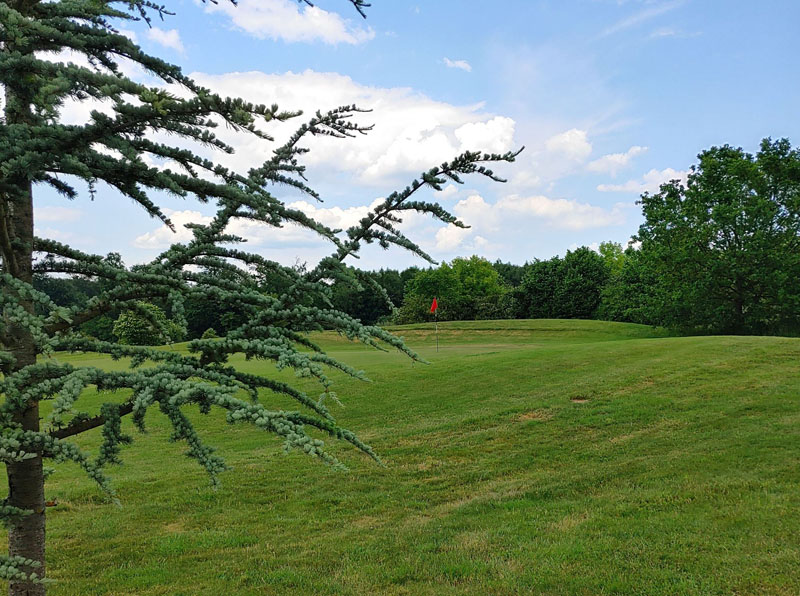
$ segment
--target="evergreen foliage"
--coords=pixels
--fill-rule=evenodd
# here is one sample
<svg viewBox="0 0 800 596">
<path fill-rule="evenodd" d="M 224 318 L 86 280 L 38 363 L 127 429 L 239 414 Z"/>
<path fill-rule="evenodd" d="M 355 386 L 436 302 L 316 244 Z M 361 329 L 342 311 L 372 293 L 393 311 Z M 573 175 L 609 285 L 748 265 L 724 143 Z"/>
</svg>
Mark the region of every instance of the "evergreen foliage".
<svg viewBox="0 0 800 596">
<path fill-rule="evenodd" d="M 519 286 L 526 271 L 528 264 L 521 265 L 517 265 L 510 263 L 505 263 L 497 259 L 492 265 L 501 277 L 504 283 L 510 287 L 515 287 Z"/>
<path fill-rule="evenodd" d="M 394 307 L 402 304 L 404 295 L 403 283 L 401 273 L 395 270 L 387 269 L 382 269 L 376 272 L 368 272 L 360 273 L 364 281 L 358 286 L 348 283 L 335 283 L 332 287 L 332 303 L 335 308 L 350 315 L 366 324 L 374 324 L 383 318 L 387 318 L 392 314 Z"/>
<path fill-rule="evenodd" d="M 574 318 L 589 319 L 595 316 L 600 302 L 602 289 L 608 278 L 608 269 L 604 257 L 586 247 L 581 247 L 573 251 L 568 251 L 563 259 L 557 256 L 545 261 L 536 261 L 529 265 L 520 285 L 515 294 L 519 311 L 524 318 Z"/>
<path fill-rule="evenodd" d="M 430 257 L 396 227 L 406 211 L 424 212 L 447 224 L 464 225 L 439 205 L 418 199 L 421 188 L 437 190 L 471 173 L 499 180 L 485 163 L 513 161 L 516 154 L 465 153 L 424 173 L 403 190 L 392 193 L 357 225 L 343 233 L 327 228 L 275 198 L 273 186 L 290 186 L 314 199 L 320 198 L 305 182 L 303 140 L 313 134 L 345 139 L 370 130 L 353 119 L 363 110 L 348 105 L 310 115 L 285 144 L 275 148 L 271 159 L 245 173 L 229 170 L 195 154 L 192 143 L 225 152 L 234 150 L 214 134 L 220 124 L 270 143 L 269 124 L 299 118 L 299 111 L 220 96 L 190 80 L 179 68 L 147 54 L 114 27 L 126 21 L 167 14 L 166 9 L 145 0 L 87 2 L 14 0 L 0 5 L 0 80 L 6 97 L 0 136 L 0 253 L 2 257 L 0 360 L 3 402 L 0 408 L 0 454 L 8 469 L 9 495 L 0 516 L 9 526 L 9 555 L 0 564 L 14 594 L 43 594 L 45 505 L 43 459 L 73 460 L 110 496 L 114 492 L 103 468 L 119 459 L 119 448 L 131 439 L 121 432 L 120 419 L 128 415 L 143 430 L 146 411 L 156 407 L 173 425 L 173 440 L 186 442 L 188 452 L 216 481 L 226 464 L 199 436 L 182 410 L 188 406 L 225 411 L 229 423 L 247 422 L 282 439 L 287 449 L 298 449 L 331 464 L 340 465 L 317 437 L 320 433 L 346 441 L 376 460 L 378 456 L 352 432 L 339 426 L 321 400 L 268 377 L 241 373 L 228 363 L 233 353 L 268 360 L 319 382 L 322 395 L 330 394 L 329 368 L 363 379 L 363 373 L 329 357 L 304 334 L 325 327 L 379 349 L 395 348 L 417 358 L 398 338 L 332 308 L 329 279 L 360 285 L 365 282 L 343 262 L 367 244 L 396 245 L 430 261 Z M 169 248 L 148 264 L 128 269 L 118 260 L 91 255 L 33 234 L 33 186 L 50 186 L 68 199 L 77 196 L 84 184 L 93 195 L 112 188 L 170 227 L 172 223 L 153 198 L 160 192 L 216 204 L 218 213 L 207 225 L 191 225 L 192 240 Z M 163 305 L 184 329 L 188 303 L 224 304 L 242 318 L 231 322 L 221 339 L 195 339 L 189 343 L 189 355 L 89 337 L 80 328 L 113 313 L 134 311 L 165 332 L 145 303 Z M 232 221 L 242 219 L 277 227 L 290 223 L 312 230 L 332 244 L 332 254 L 306 272 L 283 266 L 241 248 L 242 239 L 225 231 Z M 33 285 L 34 277 L 67 274 L 104 282 L 103 289 L 80 304 L 62 307 Z M 56 351 L 93 351 L 131 360 L 129 370 L 107 371 L 64 363 L 50 357 Z M 92 111 L 87 123 L 63 124 L 59 114 L 66 101 L 103 99 L 111 112 Z M 106 403 L 97 416 L 80 410 L 82 393 L 92 389 L 118 391 L 119 401 Z M 104 444 L 95 460 L 69 440 L 77 434 L 100 427 Z M 124 61 L 136 63 L 162 84 L 142 84 L 124 75 L 119 65 Z M 269 398 L 277 393 L 298 401 L 299 411 L 271 410 Z M 64 63 L 46 59 L 46 53 L 71 52 L 84 61 Z M 40 426 L 39 402 L 53 400 L 53 414 Z M 349 0 L 360 13 L 367 5 L 361 0 Z M 167 84 L 181 88 L 180 95 L 167 90 Z M 265 291 L 264 280 L 277 281 Z"/>
</svg>

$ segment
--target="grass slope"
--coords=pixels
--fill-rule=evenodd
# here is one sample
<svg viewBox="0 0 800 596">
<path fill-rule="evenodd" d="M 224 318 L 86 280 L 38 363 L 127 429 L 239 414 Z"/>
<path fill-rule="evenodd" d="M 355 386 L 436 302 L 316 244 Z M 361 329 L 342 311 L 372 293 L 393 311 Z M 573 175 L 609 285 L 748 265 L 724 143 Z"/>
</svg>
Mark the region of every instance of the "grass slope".
<svg viewBox="0 0 800 596">
<path fill-rule="evenodd" d="M 124 466 L 110 469 L 124 506 L 109 506 L 78 470 L 63 465 L 49 482 L 48 495 L 60 504 L 48 510 L 49 568 L 57 595 L 122 594 L 170 595 L 269 594 L 642 594 L 797 594 L 800 590 L 800 339 L 751 337 L 668 338 L 641 326 L 585 321 L 494 321 L 441 324 L 441 351 L 435 353 L 430 325 L 394 328 L 433 364 L 413 366 L 399 355 L 372 352 L 327 335 L 322 340 L 334 354 L 367 371 L 374 384 L 342 380 L 337 389 L 346 406 L 334 409 L 339 421 L 372 444 L 388 463 L 383 469 L 342 445 L 328 444 L 352 469 L 338 473 L 300 454 L 284 455 L 275 439 L 252 429 L 194 415 L 209 442 L 218 446 L 234 469 L 222 476 L 223 487 L 213 492 L 200 468 L 183 456 L 183 445 L 166 443 L 167 426 L 156 412 L 150 417 L 151 432 L 123 451 Z M 86 353 L 62 358 L 107 366 L 121 365 Z M 268 363 L 240 361 L 242 369 L 262 370 Z M 80 438 L 84 447 L 97 447 L 98 434 Z M 87 396 L 96 405 L 109 397 Z"/>
</svg>

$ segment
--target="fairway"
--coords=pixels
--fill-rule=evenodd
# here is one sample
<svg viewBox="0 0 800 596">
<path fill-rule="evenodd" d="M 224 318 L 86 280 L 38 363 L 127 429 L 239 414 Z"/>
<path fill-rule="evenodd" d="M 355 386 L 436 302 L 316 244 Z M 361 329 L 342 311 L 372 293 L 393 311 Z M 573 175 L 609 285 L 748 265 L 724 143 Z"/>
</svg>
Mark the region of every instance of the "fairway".
<svg viewBox="0 0 800 596">
<path fill-rule="evenodd" d="M 149 434 L 139 436 L 127 419 L 122 425 L 136 440 L 122 452 L 123 466 L 108 467 L 123 506 L 111 505 L 75 465 L 60 465 L 47 482 L 47 498 L 59 503 L 48 510 L 48 574 L 57 581 L 50 593 L 60 595 L 436 594 L 653 595 L 798 594 L 800 585 L 800 339 L 756 337 L 670 337 L 644 326 L 591 321 L 517 320 L 440 324 L 440 349 L 437 353 L 431 324 L 392 328 L 431 364 L 415 364 L 400 354 L 378 352 L 325 333 L 316 337 L 334 356 L 366 372 L 372 384 L 337 376 L 336 391 L 344 406 L 329 404 L 339 423 L 373 446 L 387 465 L 382 468 L 346 444 L 327 441 L 328 448 L 350 468 L 339 472 L 299 453 L 283 453 L 279 439 L 250 427 L 219 424 L 224 415 L 192 416 L 206 442 L 217 447 L 232 469 L 221 476 L 222 487 L 213 491 L 203 470 L 183 455 L 186 445 L 168 442 L 168 423 L 154 410 L 148 416 Z M 92 354 L 56 355 L 57 359 L 109 367 L 124 365 Z M 79 443 L 96 454 L 100 429 L 79 437 Z M 234 360 L 244 371 L 273 369 L 271 362 Z M 123 394 L 86 396 L 96 411 L 102 401 L 125 399 Z M 263 403 L 293 409 L 290 401 L 264 394 Z"/>
</svg>

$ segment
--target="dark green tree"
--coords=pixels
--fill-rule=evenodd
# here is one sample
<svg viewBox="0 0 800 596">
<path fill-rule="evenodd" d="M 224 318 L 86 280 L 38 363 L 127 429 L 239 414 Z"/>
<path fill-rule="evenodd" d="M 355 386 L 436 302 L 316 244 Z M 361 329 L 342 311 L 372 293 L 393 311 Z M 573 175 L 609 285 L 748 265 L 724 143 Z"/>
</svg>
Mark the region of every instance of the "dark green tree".
<svg viewBox="0 0 800 596">
<path fill-rule="evenodd" d="M 516 292 L 517 301 L 521 309 L 530 318 L 593 318 L 600 303 L 600 295 L 608 277 L 608 272 L 604 257 L 586 247 L 581 247 L 573 251 L 568 251 L 563 259 L 557 256 L 545 261 L 537 261 L 528 266 L 528 270 Z"/>
<path fill-rule="evenodd" d="M 449 264 L 445 262 L 438 267 L 421 270 L 406 283 L 403 303 L 395 315 L 395 322 L 401 324 L 425 321 L 433 318 L 429 314 L 429 309 L 435 296 L 438 300 L 439 307 L 437 315 L 440 320 L 458 320 L 457 306 L 461 299 L 461 289 L 458 277 Z"/>
<path fill-rule="evenodd" d="M 44 594 L 45 567 L 45 508 L 43 458 L 75 461 L 105 492 L 114 495 L 103 467 L 119 461 L 123 416 L 143 428 L 146 411 L 156 407 L 173 424 L 173 439 L 186 441 L 188 453 L 206 469 L 213 481 L 226 465 L 201 439 L 182 410 L 194 404 L 204 413 L 221 408 L 230 423 L 248 422 L 283 439 L 287 448 L 296 448 L 332 464 L 337 464 L 311 429 L 347 441 L 372 457 L 378 458 L 355 434 L 337 425 L 323 402 L 271 377 L 241 373 L 227 362 L 233 353 L 269 360 L 319 380 L 323 395 L 330 391 L 329 367 L 360 378 L 363 374 L 323 353 L 304 332 L 326 327 L 375 347 L 388 344 L 416 358 L 397 338 L 330 308 L 327 280 L 353 275 L 342 263 L 367 243 L 401 246 L 424 258 L 431 258 L 396 228 L 405 211 L 425 212 L 446 223 L 461 225 L 439 205 L 415 199 L 420 188 L 440 190 L 443 184 L 473 173 L 499 179 L 481 162 L 512 161 L 515 154 L 493 155 L 468 152 L 429 171 L 402 191 L 392 193 L 358 224 L 341 235 L 276 200 L 271 188 L 287 185 L 318 199 L 305 182 L 302 143 L 306 135 L 353 136 L 369 129 L 351 119 L 360 111 L 352 105 L 314 113 L 265 163 L 247 172 L 231 171 L 195 154 L 193 144 L 233 151 L 213 134 L 218 122 L 270 143 L 269 123 L 297 118 L 299 113 L 217 95 L 199 86 L 176 67 L 147 54 L 113 26 L 166 11 L 148 0 L 111 1 L 11 0 L 0 4 L 0 78 L 5 100 L 0 132 L 0 248 L 2 271 L 0 334 L 0 393 L 0 457 L 6 465 L 9 491 L 0 513 L 9 528 L 9 555 L 0 560 L 0 576 L 11 581 L 11 594 Z M 147 214 L 173 226 L 152 198 L 160 192 L 217 204 L 217 214 L 208 225 L 191 225 L 192 240 L 171 247 L 150 263 L 133 268 L 34 235 L 33 187 L 50 186 L 70 199 L 80 192 L 73 180 L 86 182 L 91 192 L 105 194 L 109 188 L 140 205 Z M 189 354 L 91 339 L 79 332 L 80 326 L 110 312 L 125 310 L 142 301 L 163 304 L 181 322 L 186 300 L 199 295 L 214 298 L 247 317 L 221 339 L 196 339 L 188 344 Z M 241 240 L 225 230 L 237 218 L 278 227 L 289 222 L 314 231 L 333 245 L 332 255 L 304 273 L 241 249 Z M 32 286 L 34 275 L 77 275 L 110 283 L 83 306 L 61 307 Z M 55 351 L 89 351 L 130 358 L 130 369 L 112 371 L 68 364 L 47 357 Z M 102 99 L 111 112 L 94 111 L 83 124 L 64 124 L 59 117 L 65 101 Z M 126 389 L 94 415 L 78 409 L 83 392 Z M 95 428 L 102 428 L 102 446 L 94 459 L 68 439 Z M 139 65 L 162 84 L 144 84 L 125 77 L 118 64 L 124 59 Z M 70 51 L 89 59 L 86 66 L 42 59 L 42 53 Z M 277 393 L 296 399 L 303 411 L 272 410 L 267 403 Z M 282 292 L 266 293 L 258 283 L 267 276 L 283 279 Z M 40 401 L 53 400 L 52 414 L 40 421 Z M 183 88 L 179 96 L 167 90 L 167 84 Z M 151 166 L 153 159 L 167 163 L 164 169 Z M 349 0 L 361 12 L 364 0 Z M 174 139 L 174 146 L 160 141 L 161 137 Z"/>
<path fill-rule="evenodd" d="M 658 303 L 662 300 L 657 289 L 658 285 L 656 277 L 644 262 L 641 251 L 629 246 L 625 251 L 618 270 L 610 274 L 601 294 L 601 301 L 598 311 L 598 319 L 654 325 L 660 324 Z"/>
<path fill-rule="evenodd" d="M 399 305 L 402 303 L 404 291 L 404 284 L 401 272 L 390 269 L 382 269 L 372 274 L 377 281 L 386 292 L 393 305 Z"/>
<path fill-rule="evenodd" d="M 510 263 L 505 263 L 497 259 L 492 265 L 498 273 L 506 285 L 510 287 L 515 287 L 519 286 L 526 271 L 527 265 L 517 265 Z"/>
<path fill-rule="evenodd" d="M 608 278 L 608 272 L 606 262 L 603 256 L 586 247 L 581 247 L 575 250 L 567 252 L 562 262 L 561 269 L 561 279 L 555 294 L 555 317 L 560 318 L 569 318 L 590 319 L 595 317 L 600 301 L 602 290 Z"/>
<path fill-rule="evenodd" d="M 700 154 L 698 164 L 692 167 L 686 186 L 676 180 L 664 185 L 657 194 L 643 194 L 640 202 L 645 220 L 638 232 L 644 264 L 656 282 L 654 306 L 657 318 L 665 325 L 688 332 L 762 334 L 798 333 L 800 329 L 800 164 L 800 150 L 792 148 L 789 140 L 764 139 L 756 156 L 730 146 L 714 147 Z"/>
<path fill-rule="evenodd" d="M 546 260 L 536 260 L 528 265 L 519 286 L 514 291 L 515 301 L 517 305 L 517 317 L 522 318 L 552 318 L 556 316 L 556 293 L 561 282 L 562 272 L 562 259 L 556 256 Z"/>
<path fill-rule="evenodd" d="M 183 339 L 184 330 L 174 322 L 169 320 L 162 309 L 155 305 L 147 302 L 140 301 L 131 304 L 121 313 L 115 322 L 112 330 L 113 334 L 120 344 L 126 345 L 149 346 L 171 343 Z"/>
<path fill-rule="evenodd" d="M 507 290 L 497 272 L 489 261 L 477 256 L 466 258 L 456 258 L 450 263 L 442 263 L 439 267 L 421 271 L 407 283 L 403 303 L 396 316 L 396 321 L 400 323 L 418 322 L 430 319 L 429 309 L 434 296 L 438 299 L 439 308 L 438 315 L 439 320 L 468 320 L 497 318 L 500 299 Z"/>
<path fill-rule="evenodd" d="M 398 271 L 387 269 L 382 269 L 376 272 L 363 272 L 357 275 L 363 280 L 358 284 L 343 282 L 337 283 L 332 286 L 332 303 L 336 309 L 346 313 L 366 324 L 375 324 L 381 319 L 391 315 L 395 306 L 402 303 L 403 295 L 402 278 Z"/>
<path fill-rule="evenodd" d="M 69 307 L 86 304 L 90 298 L 98 293 L 99 289 L 98 284 L 90 280 L 78 278 L 54 278 L 41 275 L 35 275 L 33 285 L 35 289 L 48 295 L 57 306 Z"/>
</svg>

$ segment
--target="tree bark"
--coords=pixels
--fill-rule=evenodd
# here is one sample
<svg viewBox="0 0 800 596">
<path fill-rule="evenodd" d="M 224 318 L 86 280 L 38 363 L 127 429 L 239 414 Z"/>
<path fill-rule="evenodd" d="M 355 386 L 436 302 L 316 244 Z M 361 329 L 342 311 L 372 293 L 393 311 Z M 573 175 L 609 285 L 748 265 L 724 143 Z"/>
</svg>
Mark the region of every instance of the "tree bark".
<svg viewBox="0 0 800 596">
<path fill-rule="evenodd" d="M 24 569 L 27 573 L 34 572 L 41 578 L 45 572 L 45 507 L 43 467 L 41 456 L 16 463 L 7 464 L 9 494 L 7 504 L 34 512 L 9 525 L 9 555 L 23 557 L 39 562 L 41 567 Z M 21 191 L 16 197 L 4 197 L 7 222 L 13 231 L 14 265 L 9 267 L 10 263 L 4 258 L 7 271 L 20 280 L 32 283 L 33 211 L 31 185 L 29 181 L 20 181 Z M 11 372 L 36 363 L 36 348 L 29 330 L 16 326 L 10 329 L 10 350 L 16 360 Z M 38 431 L 40 427 L 38 402 L 31 402 L 23 411 L 15 413 L 14 420 L 25 430 Z M 44 585 L 27 582 L 11 582 L 9 593 L 13 596 L 42 596 L 46 593 Z M 28 312 L 33 312 L 33 304 L 27 302 L 22 305 Z"/>
<path fill-rule="evenodd" d="M 10 524 L 9 532 L 9 555 L 23 557 L 40 563 L 39 567 L 22 568 L 27 573 L 34 573 L 41 578 L 45 575 L 45 515 L 44 476 L 41 456 L 7 465 L 9 495 L 6 502 L 10 505 L 33 512 Z M 2 255 L 4 271 L 23 282 L 32 283 L 33 232 L 34 227 L 32 185 L 30 176 L 22 175 L 3 181 L 13 190 L 1 197 L 0 224 L 3 230 Z M 35 85 L 23 75 L 17 83 L 5 86 L 5 125 L 32 124 L 34 120 L 32 106 Z M 19 325 L 10 325 L 6 337 L 9 344 L 7 348 L 14 358 L 11 373 L 36 363 L 37 351 L 34 340 L 29 330 Z M 24 409 L 14 414 L 14 420 L 24 430 L 39 431 L 40 426 L 38 402 L 30 402 Z M 10 582 L 11 596 L 43 596 L 46 592 L 44 585 L 27 582 Z M 21 0 L 11 4 L 18 10 L 26 14 L 35 0 Z M 8 52 L 31 51 L 27 48 L 18 48 L 11 40 L 2 50 Z M 20 305 L 30 313 L 35 312 L 32 301 L 23 301 Z"/>
</svg>

